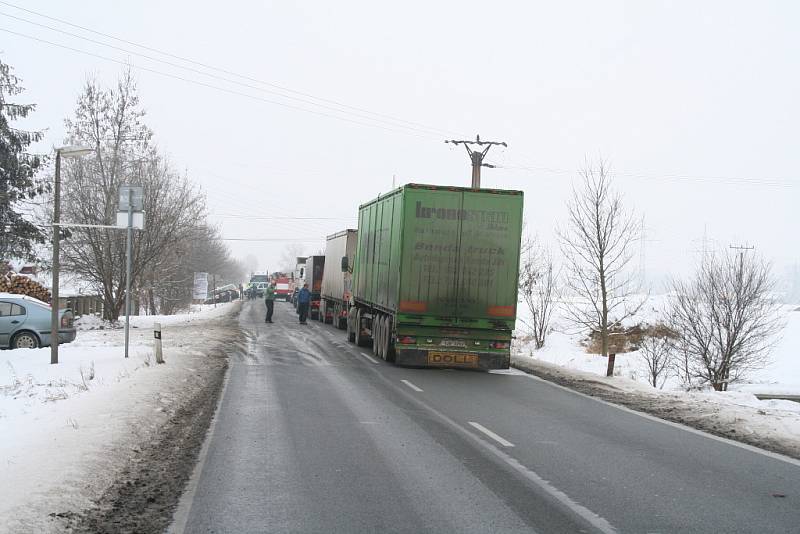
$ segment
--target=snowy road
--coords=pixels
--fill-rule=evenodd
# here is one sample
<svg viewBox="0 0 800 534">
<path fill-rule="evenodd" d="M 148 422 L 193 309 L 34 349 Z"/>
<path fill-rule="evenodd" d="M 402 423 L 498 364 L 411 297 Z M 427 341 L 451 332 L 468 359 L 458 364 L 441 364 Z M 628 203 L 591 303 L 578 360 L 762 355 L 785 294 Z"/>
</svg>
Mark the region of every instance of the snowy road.
<svg viewBox="0 0 800 534">
<path fill-rule="evenodd" d="M 800 463 L 650 419 L 574 393 L 518 372 L 485 373 L 397 368 L 371 357 L 369 352 L 347 343 L 343 332 L 315 322 L 301 328 L 288 304 L 276 304 L 276 324 L 264 325 L 261 301 L 245 305 L 239 322 L 247 337 L 248 352 L 232 354 L 229 378 L 217 418 L 195 476 L 177 514 L 174 530 L 183 532 L 578 532 L 791 532 L 800 524 Z"/>
</svg>

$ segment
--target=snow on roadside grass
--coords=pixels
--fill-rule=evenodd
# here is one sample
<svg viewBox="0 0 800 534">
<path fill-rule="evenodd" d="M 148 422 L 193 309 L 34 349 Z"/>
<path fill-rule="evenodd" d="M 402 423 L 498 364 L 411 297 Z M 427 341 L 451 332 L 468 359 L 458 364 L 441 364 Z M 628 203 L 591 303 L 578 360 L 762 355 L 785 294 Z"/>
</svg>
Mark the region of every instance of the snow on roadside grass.
<svg viewBox="0 0 800 534">
<path fill-rule="evenodd" d="M 533 350 L 532 342 L 521 340 L 514 345 L 515 356 L 524 365 L 534 365 L 549 374 L 590 383 L 601 383 L 619 390 L 646 398 L 654 406 L 678 406 L 690 417 L 685 418 L 688 425 L 706 418 L 712 423 L 692 425 L 708 430 L 715 421 L 735 430 L 732 435 L 747 436 L 750 443 L 779 442 L 795 450 L 800 450 L 800 403 L 787 400 L 759 400 L 754 393 L 775 393 L 800 395 L 800 311 L 794 311 L 797 307 L 785 307 L 787 323 L 785 330 L 771 354 L 771 362 L 766 368 L 754 373 L 748 382 L 732 385 L 728 392 L 699 391 L 685 392 L 674 377 L 668 380 L 663 390 L 649 386 L 647 368 L 638 352 L 616 355 L 615 376 L 611 378 L 606 377 L 607 359 L 597 354 L 587 353 L 579 335 L 556 330 L 550 333 L 543 349 Z M 653 297 L 643 306 L 642 315 L 638 319 L 652 324 L 659 319 L 663 296 Z"/>
<path fill-rule="evenodd" d="M 138 436 L 155 431 L 160 418 L 169 413 L 177 395 L 192 381 L 198 380 L 195 370 L 204 361 L 201 352 L 213 343 L 205 334 L 203 321 L 212 321 L 234 311 L 234 303 L 203 309 L 162 320 L 162 324 L 175 326 L 165 329 L 165 356 L 168 364 L 155 366 L 152 356 L 152 316 L 137 318 L 138 328 L 131 331 L 130 358 L 124 359 L 123 334 L 120 329 L 79 331 L 76 341 L 59 347 L 59 365 L 50 365 L 50 348 L 6 350 L 0 351 L 0 478 L 0 517 L 40 521 L 50 513 L 65 509 L 80 510 L 90 505 L 85 485 L 75 485 L 74 481 L 84 481 L 89 477 L 102 486 L 120 460 L 106 456 L 109 446 L 135 442 Z M 42 531 L 40 522 L 28 525 L 23 522 L 14 527 L 0 524 L 0 532 Z M 97 469 L 98 462 L 106 468 L 88 474 L 86 469 Z"/>
<path fill-rule="evenodd" d="M 207 320 L 224 316 L 230 311 L 230 306 L 236 303 L 222 303 L 215 306 L 213 304 L 193 305 L 184 313 L 172 315 L 147 315 L 131 316 L 130 323 L 132 328 L 147 328 L 152 327 L 153 323 L 158 322 L 163 326 L 189 323 L 200 320 Z M 83 331 L 103 329 L 117 329 L 124 328 L 125 320 L 123 315 L 114 323 L 102 319 L 96 315 L 84 315 L 75 320 L 75 325 L 79 331 Z"/>
<path fill-rule="evenodd" d="M 770 362 L 765 368 L 752 373 L 747 381 L 731 385 L 732 390 L 754 393 L 778 393 L 800 395 L 800 314 L 797 305 L 783 307 L 787 325 L 770 354 Z M 532 342 L 523 339 L 515 343 L 515 354 L 532 358 L 569 369 L 578 370 L 605 376 L 607 360 L 600 355 L 588 353 L 582 345 L 582 335 L 575 333 L 567 333 L 567 324 L 555 313 L 553 320 L 553 331 L 548 335 L 545 347 L 534 351 Z M 616 354 L 615 375 L 620 376 L 648 384 L 648 370 L 639 352 Z M 650 296 L 638 314 L 625 322 L 629 327 L 638 323 L 655 325 L 663 316 L 666 295 Z M 672 376 L 667 381 L 663 389 L 670 391 L 681 391 L 681 386 L 676 377 Z M 528 312 L 520 304 L 520 314 L 524 317 Z M 524 333 L 518 330 L 517 337 Z"/>
</svg>

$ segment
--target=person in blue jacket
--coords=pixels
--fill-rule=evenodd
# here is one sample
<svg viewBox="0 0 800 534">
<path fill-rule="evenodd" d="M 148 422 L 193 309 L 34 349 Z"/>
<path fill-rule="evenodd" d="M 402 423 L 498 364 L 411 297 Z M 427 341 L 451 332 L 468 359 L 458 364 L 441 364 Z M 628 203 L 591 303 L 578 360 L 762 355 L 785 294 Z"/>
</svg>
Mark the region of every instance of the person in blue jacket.
<svg viewBox="0 0 800 534">
<path fill-rule="evenodd" d="M 310 303 L 311 298 L 311 294 L 308 289 L 308 285 L 306 282 L 298 293 L 297 297 L 299 320 L 300 324 L 307 324 L 306 321 L 308 314 Z"/>
</svg>

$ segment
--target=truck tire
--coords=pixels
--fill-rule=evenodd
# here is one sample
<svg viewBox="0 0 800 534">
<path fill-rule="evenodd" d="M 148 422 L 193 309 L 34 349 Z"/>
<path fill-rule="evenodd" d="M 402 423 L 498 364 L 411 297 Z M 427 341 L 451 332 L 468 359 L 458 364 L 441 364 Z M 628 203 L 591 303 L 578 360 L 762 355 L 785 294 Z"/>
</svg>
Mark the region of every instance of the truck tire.
<svg viewBox="0 0 800 534">
<path fill-rule="evenodd" d="M 389 343 L 390 333 L 389 329 L 390 321 L 390 316 L 385 316 L 381 318 L 381 349 L 380 347 L 381 357 L 386 361 L 391 361 L 390 357 L 389 348 Z"/>
<path fill-rule="evenodd" d="M 384 324 L 382 330 L 382 350 L 384 355 L 384 359 L 388 362 L 395 362 L 394 344 L 391 342 L 392 326 L 392 317 L 387 315 L 384 319 Z"/>
<path fill-rule="evenodd" d="M 335 318 L 334 322 L 337 329 L 342 330 L 346 329 L 346 317 L 342 317 L 343 310 L 341 306 L 337 305 L 335 309 Z"/>
<path fill-rule="evenodd" d="M 369 338 L 361 333 L 362 328 L 361 330 L 362 313 L 359 309 L 356 316 L 355 327 L 355 342 L 357 346 L 362 347 L 368 347 L 370 343 Z"/>
<path fill-rule="evenodd" d="M 378 316 L 373 319 L 373 326 L 372 330 L 373 334 L 373 354 L 377 357 L 383 359 L 381 352 L 382 343 L 381 342 L 381 338 L 382 332 L 381 328 L 382 324 L 382 316 Z"/>
</svg>

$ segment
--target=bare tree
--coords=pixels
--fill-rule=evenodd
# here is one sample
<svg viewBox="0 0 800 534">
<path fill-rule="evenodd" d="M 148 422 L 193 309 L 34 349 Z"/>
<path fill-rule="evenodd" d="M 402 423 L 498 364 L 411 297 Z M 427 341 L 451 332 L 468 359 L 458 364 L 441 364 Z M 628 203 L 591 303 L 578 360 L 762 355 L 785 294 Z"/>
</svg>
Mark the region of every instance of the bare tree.
<svg viewBox="0 0 800 534">
<path fill-rule="evenodd" d="M 673 364 L 674 345 L 672 339 L 666 335 L 645 335 L 642 339 L 639 348 L 639 352 L 648 369 L 648 381 L 655 388 L 663 388 L 664 384 L 670 373 L 674 369 Z"/>
<path fill-rule="evenodd" d="M 573 189 L 572 197 L 568 204 L 569 218 L 567 226 L 558 232 L 562 252 L 566 263 L 565 290 L 571 294 L 566 305 L 567 317 L 577 326 L 590 329 L 593 334 L 600 336 L 602 356 L 608 356 L 607 376 L 613 376 L 614 364 L 614 354 L 609 355 L 609 327 L 620 322 L 634 314 L 644 302 L 644 298 L 636 298 L 632 280 L 627 268 L 633 256 L 633 244 L 640 238 L 640 228 L 633 216 L 623 205 L 621 196 L 612 190 L 609 171 L 605 163 L 601 162 L 595 167 L 588 165 L 581 173 L 582 182 L 579 187 Z"/>
<path fill-rule="evenodd" d="M 237 285 L 244 279 L 244 268 L 241 263 L 231 258 L 229 251 L 222 241 L 219 232 L 216 228 L 204 225 L 195 227 L 185 240 L 172 249 L 168 255 L 154 267 L 153 284 L 148 290 L 148 306 L 152 313 L 171 314 L 187 307 L 191 304 L 194 272 L 205 272 L 216 276 L 218 285 L 232 284 Z"/>
<path fill-rule="evenodd" d="M 728 252 L 721 256 L 709 254 L 702 259 L 693 279 L 686 281 L 676 281 L 672 283 L 673 295 L 670 304 L 671 329 L 680 335 L 680 345 L 687 357 L 687 376 L 699 380 L 701 384 L 710 384 L 716 391 L 725 391 L 730 384 L 740 380 L 748 373 L 764 367 L 768 361 L 769 353 L 784 325 L 774 291 L 775 282 L 769 265 L 759 258 L 741 253 L 737 255 Z"/>
<path fill-rule="evenodd" d="M 89 145 L 95 148 L 95 157 L 70 162 L 62 174 L 63 189 L 62 210 L 66 221 L 85 224 L 110 224 L 115 220 L 121 184 L 128 183 L 144 186 L 145 229 L 135 233 L 132 260 L 132 274 L 131 285 L 134 291 L 149 293 L 149 309 L 155 311 L 155 286 L 175 276 L 174 263 L 194 235 L 195 229 L 205 224 L 205 197 L 189 180 L 173 171 L 151 142 L 153 133 L 143 122 L 144 112 L 141 108 L 131 72 L 125 71 L 114 89 L 105 90 L 92 81 L 88 82 L 79 98 L 74 117 L 66 121 L 67 130 L 72 142 Z M 112 321 L 118 319 L 125 296 L 126 272 L 125 266 L 126 246 L 125 233 L 115 229 L 84 228 L 75 230 L 63 246 L 64 269 L 97 287 L 104 297 L 104 316 Z"/>
<path fill-rule="evenodd" d="M 286 246 L 281 257 L 280 269 L 284 272 L 290 273 L 294 271 L 297 263 L 296 258 L 304 256 L 305 247 L 301 244 L 297 243 L 293 243 Z"/>
<path fill-rule="evenodd" d="M 552 315 L 554 308 L 554 302 L 558 294 L 557 277 L 552 256 L 535 238 L 528 238 L 523 244 L 521 252 L 519 291 L 522 298 L 531 315 L 530 320 L 521 319 L 522 323 L 527 327 L 533 336 L 536 350 L 545 346 L 546 337 L 549 332 Z"/>
</svg>

